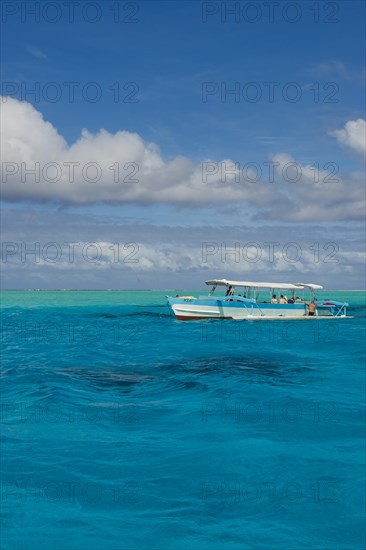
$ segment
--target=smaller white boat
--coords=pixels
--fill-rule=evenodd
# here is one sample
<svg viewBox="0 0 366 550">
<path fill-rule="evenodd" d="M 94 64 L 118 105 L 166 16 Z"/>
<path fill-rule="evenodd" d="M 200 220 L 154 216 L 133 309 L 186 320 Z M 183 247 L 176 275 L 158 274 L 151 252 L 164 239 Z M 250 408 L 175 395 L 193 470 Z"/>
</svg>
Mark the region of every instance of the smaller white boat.
<svg viewBox="0 0 366 550">
<path fill-rule="evenodd" d="M 215 279 L 206 281 L 212 288 L 207 296 L 167 296 L 169 306 L 177 319 L 184 320 L 205 319 L 209 318 L 247 320 L 310 320 L 330 318 L 345 318 L 348 303 L 331 300 L 317 300 L 316 291 L 323 289 L 321 285 L 310 283 L 281 283 L 237 281 L 222 279 Z M 215 294 L 216 287 L 226 287 L 224 295 Z"/>
</svg>

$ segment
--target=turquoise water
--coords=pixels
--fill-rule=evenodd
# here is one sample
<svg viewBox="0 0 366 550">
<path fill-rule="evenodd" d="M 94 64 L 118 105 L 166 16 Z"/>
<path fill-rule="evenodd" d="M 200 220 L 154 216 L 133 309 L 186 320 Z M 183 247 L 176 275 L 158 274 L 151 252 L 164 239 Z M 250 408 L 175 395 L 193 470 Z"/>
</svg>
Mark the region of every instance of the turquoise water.
<svg viewBox="0 0 366 550">
<path fill-rule="evenodd" d="M 324 292 L 320 297 L 349 301 L 351 319 L 310 322 L 256 322 L 214 321 L 180 322 L 171 318 L 165 304 L 165 292 L 48 292 L 16 291 L 2 293 L 2 497 L 2 549 L 73 550 L 168 549 L 349 550 L 364 549 L 364 469 L 365 325 L 366 305 L 364 292 Z"/>
</svg>

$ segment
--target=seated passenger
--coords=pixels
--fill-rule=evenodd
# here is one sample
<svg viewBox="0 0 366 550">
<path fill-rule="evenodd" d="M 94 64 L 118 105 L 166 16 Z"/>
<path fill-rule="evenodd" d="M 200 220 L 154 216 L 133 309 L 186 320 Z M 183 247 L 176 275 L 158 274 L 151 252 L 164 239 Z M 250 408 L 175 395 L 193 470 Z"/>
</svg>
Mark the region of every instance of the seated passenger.
<svg viewBox="0 0 366 550">
<path fill-rule="evenodd" d="M 286 298 L 282 295 L 280 297 L 279 303 L 282 304 L 286 304 L 287 302 Z"/>
<path fill-rule="evenodd" d="M 277 303 L 275 304 L 279 303 L 277 301 L 276 294 L 273 294 L 271 301 L 271 303 Z"/>
<path fill-rule="evenodd" d="M 293 296 L 291 297 L 290 298 L 287 303 L 289 304 L 293 304 L 295 301 L 294 297 Z"/>
</svg>

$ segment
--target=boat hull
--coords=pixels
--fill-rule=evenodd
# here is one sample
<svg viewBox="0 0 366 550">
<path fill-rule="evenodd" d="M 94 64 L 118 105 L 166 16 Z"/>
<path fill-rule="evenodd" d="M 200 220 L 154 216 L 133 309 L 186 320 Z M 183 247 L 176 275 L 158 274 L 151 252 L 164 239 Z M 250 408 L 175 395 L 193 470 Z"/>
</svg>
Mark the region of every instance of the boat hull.
<svg viewBox="0 0 366 550">
<path fill-rule="evenodd" d="M 187 298 L 171 297 L 167 299 L 170 307 L 177 319 L 182 320 L 195 320 L 212 318 L 221 319 L 243 319 L 286 318 L 290 319 L 308 317 L 307 312 L 307 308 L 304 303 L 284 304 L 275 304 L 265 303 L 257 304 L 248 300 L 247 302 L 232 300 L 233 301 L 204 298 Z"/>
</svg>

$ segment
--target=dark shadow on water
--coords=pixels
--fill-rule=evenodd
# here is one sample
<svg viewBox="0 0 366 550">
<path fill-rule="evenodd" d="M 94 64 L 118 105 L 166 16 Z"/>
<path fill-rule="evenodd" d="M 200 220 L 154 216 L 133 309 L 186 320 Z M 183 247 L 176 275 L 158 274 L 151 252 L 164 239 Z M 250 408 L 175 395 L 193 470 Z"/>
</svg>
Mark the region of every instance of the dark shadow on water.
<svg viewBox="0 0 366 550">
<path fill-rule="evenodd" d="M 107 369 L 99 370 L 85 366 L 76 366 L 65 369 L 59 370 L 58 373 L 71 379 L 72 380 L 84 380 L 92 384 L 101 388 L 115 388 L 128 389 L 136 385 L 152 380 L 152 376 L 141 374 L 134 372 L 120 372 L 116 366 Z"/>
<path fill-rule="evenodd" d="M 116 389 L 125 393 L 146 391 L 146 385 L 150 385 L 149 389 L 158 393 L 173 389 L 205 392 L 210 390 L 211 386 L 220 386 L 220 378 L 222 385 L 227 385 L 228 379 L 232 379 L 235 384 L 265 384 L 273 386 L 294 385 L 302 385 L 313 381 L 322 375 L 316 366 L 297 361 L 291 363 L 274 358 L 269 358 L 250 356 L 243 357 L 219 356 L 214 358 L 196 359 L 166 363 L 130 366 L 124 365 L 112 365 L 108 368 L 95 366 L 75 366 L 58 371 L 62 376 L 66 376 L 72 381 L 84 381 L 102 390 Z"/>
<path fill-rule="evenodd" d="M 212 375 L 219 376 L 225 379 L 231 377 L 238 379 L 245 379 L 248 381 L 258 381 L 258 377 L 267 379 L 272 379 L 273 384 L 277 384 L 284 380 L 288 383 L 293 384 L 299 384 L 297 378 L 307 375 L 312 378 L 317 370 L 312 365 L 296 364 L 278 360 L 271 358 L 266 358 L 252 355 L 244 357 L 220 356 L 210 359 L 203 359 L 180 362 L 165 365 L 159 369 L 167 374 L 179 374 L 194 375 L 202 377 L 208 377 Z"/>
</svg>

